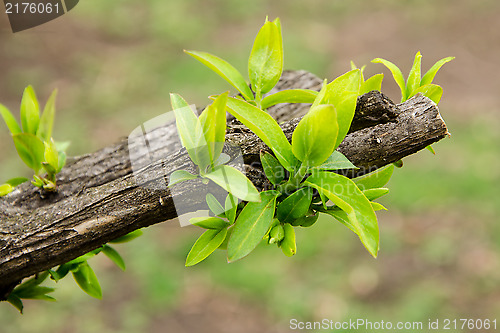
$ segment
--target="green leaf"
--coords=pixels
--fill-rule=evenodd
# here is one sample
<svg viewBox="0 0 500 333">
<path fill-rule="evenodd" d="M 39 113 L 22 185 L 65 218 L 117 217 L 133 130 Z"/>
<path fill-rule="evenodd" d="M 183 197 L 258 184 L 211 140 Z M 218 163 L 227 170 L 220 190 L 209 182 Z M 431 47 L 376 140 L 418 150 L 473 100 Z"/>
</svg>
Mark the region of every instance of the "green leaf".
<svg viewBox="0 0 500 333">
<path fill-rule="evenodd" d="M 206 197 L 206 201 L 209 208 L 212 213 L 217 216 L 224 217 L 225 217 L 225 213 L 224 215 L 225 210 L 213 194 L 209 193 L 207 193 Z"/>
<path fill-rule="evenodd" d="M 360 189 L 363 190 L 375 188 L 380 188 L 384 186 L 390 179 L 393 173 L 394 169 L 394 165 L 391 164 L 367 174 L 353 179 L 353 180 Z"/>
<path fill-rule="evenodd" d="M 243 258 L 255 249 L 269 229 L 274 215 L 276 198 L 280 193 L 276 191 L 265 191 L 260 193 L 261 201 L 248 203 L 243 209 L 237 218 L 232 235 L 228 243 L 228 261 L 233 262 Z"/>
<path fill-rule="evenodd" d="M 119 253 L 112 247 L 106 244 L 102 246 L 102 252 L 111 260 L 122 270 L 125 271 L 126 267 L 125 263 L 123 259 Z"/>
<path fill-rule="evenodd" d="M 43 180 L 43 179 L 36 175 L 33 175 L 33 179 L 35 179 L 31 181 L 32 184 L 37 187 L 43 187 L 45 184 Z"/>
<path fill-rule="evenodd" d="M 272 21 L 276 26 L 279 30 L 280 34 L 280 39 L 282 42 L 282 31 L 281 22 L 279 18 L 277 18 L 273 21 Z"/>
<path fill-rule="evenodd" d="M 0 197 L 4 196 L 10 193 L 14 190 L 14 187 L 9 184 L 4 184 L 0 185 Z"/>
<path fill-rule="evenodd" d="M 315 215 L 307 215 L 299 218 L 291 223 L 294 226 L 309 227 L 313 225 L 318 219 L 319 218 L 319 214 L 316 213 Z"/>
<path fill-rule="evenodd" d="M 282 223 L 276 218 L 273 218 L 273 219 L 264 237 L 264 239 L 269 238 L 271 231 L 274 227 Z"/>
<path fill-rule="evenodd" d="M 270 22 L 266 19 L 265 23 L 257 35 L 248 61 L 249 76 L 252 87 L 258 97 L 270 91 L 280 79 L 283 69 L 283 51 L 282 38 L 279 19 L 274 22 Z"/>
<path fill-rule="evenodd" d="M 5 182 L 5 183 L 10 185 L 14 187 L 15 187 L 23 183 L 28 181 L 28 179 L 24 177 L 18 177 L 10 179 L 9 180 Z"/>
<path fill-rule="evenodd" d="M 279 125 L 269 114 L 250 104 L 235 98 L 229 97 L 227 103 L 228 111 L 253 132 L 268 146 L 272 149 L 276 157 L 283 166 L 289 171 L 293 169 L 297 163 L 297 162 L 292 152 L 291 146 Z"/>
<path fill-rule="evenodd" d="M 307 187 L 298 190 L 289 196 L 278 205 L 276 213 L 277 217 L 281 222 L 286 223 L 290 223 L 295 220 L 301 217 L 305 216 L 308 211 L 312 201 L 313 193 L 312 189 Z"/>
<path fill-rule="evenodd" d="M 362 83 L 361 89 L 359 94 L 361 95 L 367 93 L 371 91 L 381 91 L 382 82 L 385 75 L 381 74 L 376 74 L 371 77 Z"/>
<path fill-rule="evenodd" d="M 44 294 L 40 294 L 32 297 L 29 299 L 40 300 L 49 301 L 53 302 L 57 301 L 54 297 Z"/>
<path fill-rule="evenodd" d="M 436 153 L 434 149 L 431 145 L 427 145 L 429 146 L 426 146 L 427 151 L 428 150 L 435 155 L 436 155 Z"/>
<path fill-rule="evenodd" d="M 401 91 L 402 99 L 401 97 L 401 102 L 407 100 L 406 89 L 405 81 L 403 75 L 401 71 L 396 65 L 391 62 L 384 59 L 378 58 L 372 60 L 372 63 L 380 63 L 386 66 L 391 72 L 395 80 Z"/>
<path fill-rule="evenodd" d="M 376 257 L 379 247 L 379 233 L 377 219 L 369 200 L 365 196 L 352 180 L 340 175 L 329 172 L 321 172 L 307 178 L 304 184 L 314 188 L 328 197 L 334 203 L 347 214 L 349 220 L 360 239 L 372 256 Z"/>
<path fill-rule="evenodd" d="M 22 300 L 17 296 L 13 293 L 10 293 L 7 299 L 7 303 L 8 302 L 16 308 L 20 313 L 21 314 L 23 314 L 23 308 L 24 308 Z"/>
<path fill-rule="evenodd" d="M 327 214 L 335 218 L 335 219 L 343 224 L 356 234 L 358 234 L 356 227 L 350 220 L 346 212 L 337 207 L 333 208 L 335 209 L 328 210 L 324 212 L 323 213 Z"/>
<path fill-rule="evenodd" d="M 50 164 L 46 162 L 42 162 L 42 167 L 47 173 L 49 177 L 50 177 L 56 174 L 56 169 L 53 168 Z"/>
<path fill-rule="evenodd" d="M 4 120 L 12 135 L 13 134 L 17 134 L 22 132 L 20 127 L 15 118 L 12 114 L 4 105 L 0 104 L 0 114 Z"/>
<path fill-rule="evenodd" d="M 206 144 L 209 154 L 210 164 L 213 165 L 222 152 L 225 140 L 226 126 L 226 107 L 228 92 L 219 95 L 211 105 L 210 105 L 200 114 L 198 123 L 204 135 L 203 145 Z"/>
<path fill-rule="evenodd" d="M 227 229 L 222 229 L 218 230 L 207 230 L 200 236 L 191 249 L 187 257 L 185 266 L 189 267 L 194 265 L 200 262 L 206 258 L 218 248 L 224 241 L 228 232 Z"/>
<path fill-rule="evenodd" d="M 375 202 L 372 201 L 371 203 L 374 210 L 375 211 L 383 210 L 387 210 L 388 209 L 379 203 Z"/>
<path fill-rule="evenodd" d="M 45 184 L 43 185 L 43 189 L 47 190 L 48 191 L 55 191 L 57 187 L 55 182 L 47 179 L 43 179 L 45 180 Z"/>
<path fill-rule="evenodd" d="M 15 295 L 11 293 L 8 297 L 7 300 L 10 304 L 14 306 L 22 315 L 23 313 L 23 303 L 21 299 Z"/>
<path fill-rule="evenodd" d="M 11 292 L 21 299 L 37 299 L 42 300 L 55 301 L 55 298 L 45 295 L 52 292 L 56 290 L 49 287 L 39 286 L 49 275 L 49 271 L 45 271 L 17 287 Z"/>
<path fill-rule="evenodd" d="M 289 257 L 293 256 L 296 252 L 297 250 L 296 245 L 295 232 L 293 226 L 287 223 L 286 222 L 283 226 L 284 230 L 284 238 L 281 243 L 280 246 L 284 254 Z"/>
<path fill-rule="evenodd" d="M 57 173 L 61 171 L 62 169 L 66 164 L 67 156 L 65 152 L 59 150 L 58 157 L 59 165 L 58 163 Z"/>
<path fill-rule="evenodd" d="M 352 169 L 359 169 L 349 161 L 343 154 L 338 151 L 334 150 L 332 154 L 328 157 L 326 161 L 320 165 L 313 168 L 311 169 L 316 170 L 329 170 Z"/>
<path fill-rule="evenodd" d="M 78 269 L 72 272 L 74 278 L 77 283 L 84 292 L 91 296 L 95 298 L 102 299 L 102 291 L 97 278 L 94 272 L 90 266 L 85 262 L 78 264 Z"/>
<path fill-rule="evenodd" d="M 19 133 L 12 136 L 13 137 L 14 143 L 19 155 L 23 161 L 29 168 L 33 169 L 36 173 L 40 170 L 42 166 L 41 164 L 44 158 L 45 147 L 43 143 L 39 138 L 32 134 L 24 133 Z"/>
<path fill-rule="evenodd" d="M 298 124 L 292 135 L 292 150 L 295 157 L 308 167 L 312 167 L 320 165 L 327 160 L 329 156 L 333 153 L 335 146 L 339 129 L 337 125 L 337 113 L 334 105 L 319 105 L 308 112 Z"/>
<path fill-rule="evenodd" d="M 307 89 L 289 89 L 287 90 L 283 90 L 267 96 L 263 99 L 261 105 L 262 109 L 266 109 L 277 104 L 284 103 L 313 103 L 319 92 Z"/>
<path fill-rule="evenodd" d="M 33 88 L 30 84 L 24 91 L 21 103 L 21 109 L 20 111 L 22 128 L 25 133 L 36 134 L 39 126 L 40 118 L 40 113 L 38 101 L 35 93 Z"/>
<path fill-rule="evenodd" d="M 227 198 L 226 196 L 225 205 L 225 214 L 227 218 L 230 222 L 231 224 L 235 222 L 236 216 L 237 211 L 238 199 L 230 193 L 229 192 Z"/>
<path fill-rule="evenodd" d="M 196 145 L 196 137 L 194 132 L 198 119 L 191 108 L 187 103 L 180 95 L 176 94 L 170 94 L 170 100 L 175 114 L 175 118 L 178 132 L 181 139 L 182 145 L 188 149 L 193 149 Z"/>
<path fill-rule="evenodd" d="M 328 89 L 328 86 L 326 78 L 323 82 L 322 87 L 319 92 L 312 104 L 311 109 L 322 104 L 326 104 L 324 103 Z"/>
<path fill-rule="evenodd" d="M 230 166 L 224 165 L 215 167 L 213 171 L 203 176 L 213 181 L 220 186 L 230 193 L 239 198 L 246 201 L 258 201 L 260 198 L 258 190 L 254 186 L 248 178 L 242 173 L 238 170 Z"/>
<path fill-rule="evenodd" d="M 415 56 L 414 62 L 412 67 L 409 73 L 406 86 L 406 95 L 408 99 L 412 94 L 413 92 L 414 91 L 420 87 L 421 79 L 421 59 L 422 57 L 419 51 Z"/>
<path fill-rule="evenodd" d="M 0 197 L 8 194 L 13 191 L 15 187 L 27 181 L 28 181 L 28 179 L 23 177 L 16 177 L 18 178 L 14 178 L 10 179 L 0 186 Z"/>
<path fill-rule="evenodd" d="M 435 76 L 440 68 L 446 63 L 456 58 L 454 57 L 447 57 L 440 60 L 433 65 L 425 74 L 422 78 L 421 82 L 421 86 L 428 85 L 426 84 L 431 84 Z"/>
<path fill-rule="evenodd" d="M 201 228 L 208 229 L 220 230 L 221 229 L 226 228 L 230 225 L 228 222 L 217 217 L 194 217 L 196 218 L 191 218 L 189 221 L 190 223 Z"/>
<path fill-rule="evenodd" d="M 54 120 L 55 114 L 55 101 L 57 94 L 57 88 L 52 93 L 48 100 L 46 104 L 43 112 L 41 116 L 39 126 L 36 134 L 40 139 L 44 141 L 48 141 L 51 139 Z"/>
<path fill-rule="evenodd" d="M 212 161 L 210 145 L 206 140 L 203 131 L 201 123 L 200 118 L 198 118 L 195 129 L 194 133 L 195 137 L 195 143 L 194 147 L 190 151 L 192 152 L 191 155 L 196 156 L 196 163 L 199 167 L 201 175 L 207 170 L 207 167 L 212 165 L 213 161 Z"/>
<path fill-rule="evenodd" d="M 174 93 L 170 93 L 170 98 L 171 102 L 172 110 L 180 109 L 190 107 L 186 100 L 181 96 L 178 94 Z"/>
<path fill-rule="evenodd" d="M 109 243 L 113 243 L 115 244 L 129 242 L 134 239 L 142 235 L 143 233 L 144 232 L 140 229 L 138 229 L 136 230 L 131 232 L 121 237 L 120 237 L 108 242 Z"/>
<path fill-rule="evenodd" d="M 208 107 L 214 109 L 213 116 L 209 120 L 214 124 L 213 137 L 214 142 L 225 142 L 226 126 L 226 107 L 229 91 L 218 96 L 215 101 Z M 217 160 L 221 152 L 216 154 L 214 160 Z M 210 136 L 210 140 L 213 138 Z M 222 146 L 220 149 L 222 150 Z"/>
<path fill-rule="evenodd" d="M 25 290 L 31 289 L 39 285 L 46 280 L 46 279 L 49 275 L 50 274 L 46 271 L 36 274 L 36 275 L 17 286 L 14 290 L 19 297 L 22 297 L 18 294 L 21 294 L 25 292 Z"/>
<path fill-rule="evenodd" d="M 218 57 L 211 54 L 205 52 L 193 51 L 183 51 L 185 52 L 205 65 L 219 75 L 228 82 L 239 91 L 246 100 L 253 100 L 254 98 L 253 94 L 251 90 L 247 84 L 244 78 L 237 69 L 224 60 Z"/>
<path fill-rule="evenodd" d="M 285 176 L 285 170 L 274 156 L 264 151 L 260 151 L 260 158 L 263 169 L 266 176 L 273 185 L 277 185 L 283 181 Z"/>
<path fill-rule="evenodd" d="M 196 164 L 200 166 L 201 163 L 200 156 L 198 156 L 199 150 L 205 148 L 205 147 L 200 147 L 200 143 L 202 146 L 206 145 L 206 142 L 200 142 L 200 140 L 203 136 L 201 130 L 197 125 L 199 121 L 192 109 L 187 104 L 183 98 L 176 94 L 171 94 L 171 101 L 174 113 L 175 113 L 177 130 L 182 144 L 186 149 L 192 161 Z"/>
<path fill-rule="evenodd" d="M 25 288 L 21 290 L 14 290 L 15 295 L 22 299 L 47 299 L 39 296 L 43 296 L 49 293 L 55 291 L 55 288 L 44 287 L 40 286 L 33 286 L 29 288 Z"/>
<path fill-rule="evenodd" d="M 367 189 L 363 191 L 363 193 L 367 198 L 367 199 L 371 201 L 376 199 L 388 193 L 390 189 L 386 188 L 373 188 L 371 189 Z"/>
<path fill-rule="evenodd" d="M 425 96 L 432 100 L 434 103 L 438 104 L 441 98 L 443 93 L 443 88 L 438 85 L 432 84 L 428 84 L 420 87 L 414 91 L 411 97 L 417 94 L 417 93 L 421 93 Z"/>
<path fill-rule="evenodd" d="M 398 168 L 402 168 L 403 167 L 403 163 L 402 159 L 398 160 L 398 161 L 391 163 Z"/>
<path fill-rule="evenodd" d="M 59 155 L 56 147 L 55 146 L 53 139 L 49 139 L 49 141 L 45 141 L 44 144 L 45 149 L 44 153 L 44 157 L 45 161 L 46 162 L 54 169 L 54 173 L 56 173 L 56 171 L 59 167 Z"/>
<path fill-rule="evenodd" d="M 181 182 L 198 178 L 198 176 L 192 174 L 185 170 L 177 170 L 170 174 L 169 181 L 169 187 Z"/>
<path fill-rule="evenodd" d="M 361 70 L 357 69 L 348 72 L 340 76 L 328 84 L 324 104 L 333 104 L 336 110 L 337 114 L 338 134 L 336 138 L 335 148 L 339 146 L 348 132 L 355 112 L 357 100 L 361 86 Z"/>
</svg>

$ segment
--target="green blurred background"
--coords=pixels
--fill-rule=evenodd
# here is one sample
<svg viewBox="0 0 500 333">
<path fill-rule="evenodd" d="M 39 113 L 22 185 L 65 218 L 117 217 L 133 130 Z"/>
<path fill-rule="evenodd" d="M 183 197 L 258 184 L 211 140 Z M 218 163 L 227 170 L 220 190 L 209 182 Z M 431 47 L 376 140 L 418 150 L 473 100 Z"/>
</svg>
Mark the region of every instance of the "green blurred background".
<svg viewBox="0 0 500 333">
<path fill-rule="evenodd" d="M 84 0 L 66 16 L 34 29 L 12 34 L 5 14 L 0 14 L 0 102 L 17 112 L 24 87 L 31 83 L 44 103 L 54 87 L 59 89 L 55 135 L 56 140 L 71 140 L 70 155 L 78 155 L 99 149 L 129 134 L 136 126 L 169 110 L 168 92 L 177 92 L 199 106 L 206 104 L 208 95 L 228 89 L 227 83 L 183 53 L 183 49 L 203 50 L 220 55 L 244 71 L 252 42 L 266 15 L 282 18 L 286 69 L 305 69 L 330 80 L 348 70 L 351 59 L 359 66 L 367 63 L 366 74 L 386 73 L 382 91 L 398 101 L 398 89 L 383 66 L 368 63 L 377 56 L 396 62 L 407 74 L 417 50 L 422 52 L 424 70 L 443 57 L 456 55 L 456 59 L 442 68 L 435 81 L 446 91 L 439 107 L 452 135 L 435 145 L 436 157 L 426 150 L 405 159 L 405 167 L 397 170 L 389 184 L 391 193 L 380 201 L 390 209 L 378 214 L 381 232 L 380 258 L 373 260 L 350 230 L 325 218 L 311 229 L 297 230 L 298 254 L 292 258 L 284 257 L 277 248 L 262 246 L 244 261 L 228 265 L 221 251 L 194 268 L 184 268 L 185 256 L 200 231 L 170 222 L 151 227 L 136 241 L 118 247 L 129 266 L 124 274 L 104 257 L 91 260 L 105 293 L 102 302 L 86 296 L 69 277 L 58 284 L 57 303 L 26 301 L 23 317 L 7 304 L 0 304 L 0 333 L 69 332 L 289 332 L 289 320 L 345 320 L 363 318 L 374 321 L 424 321 L 436 318 L 496 318 L 500 327 L 500 199 L 499 195 L 500 91 L 500 2 L 496 0 L 365 0 L 262 1 L 198 0 L 172 1 Z M 29 173 L 19 162 L 6 127 L 0 124 L 0 181 Z"/>
</svg>

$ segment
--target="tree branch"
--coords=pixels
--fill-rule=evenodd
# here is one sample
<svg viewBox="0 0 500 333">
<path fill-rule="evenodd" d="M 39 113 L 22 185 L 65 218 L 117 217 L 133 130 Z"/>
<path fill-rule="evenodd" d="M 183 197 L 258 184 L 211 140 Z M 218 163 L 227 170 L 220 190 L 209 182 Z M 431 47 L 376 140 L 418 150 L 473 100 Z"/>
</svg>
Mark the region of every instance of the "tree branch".
<svg viewBox="0 0 500 333">
<path fill-rule="evenodd" d="M 58 176 L 58 193 L 43 193 L 29 184 L 22 184 L 13 192 L 0 200 L 0 300 L 6 298 L 11 291 L 23 278 L 69 261 L 131 231 L 175 218 L 177 214 L 171 192 L 166 187 L 166 179 L 173 171 L 181 169 L 196 172 L 196 168 L 178 142 L 175 124 L 171 123 L 154 129 L 145 135 L 133 136 L 96 152 L 75 158 Z M 351 130 L 338 149 L 359 168 L 356 174 L 362 174 L 391 163 L 420 150 L 446 136 L 448 131 L 436 105 L 427 98 L 419 95 L 404 103 L 397 106 L 382 94 L 373 92 L 359 97 L 356 113 Z M 268 149 L 261 140 L 234 119 L 229 121 L 224 151 L 234 164 L 241 150 L 247 175 L 260 190 L 268 185 L 259 164 L 259 152 Z M 302 104 L 281 104 L 268 110 L 279 122 L 289 141 L 301 116 L 307 112 L 309 106 Z M 305 71 L 285 72 L 276 89 L 306 88 L 319 90 L 322 81 Z M 175 185 L 175 198 L 195 209 L 204 205 L 204 198 L 193 194 L 206 186 L 200 182 L 195 184 L 186 182 Z M 146 138 L 150 150 L 145 153 L 139 148 Z M 133 155 L 134 165 L 130 162 L 129 154 Z M 137 171 L 136 163 L 143 167 Z"/>
</svg>

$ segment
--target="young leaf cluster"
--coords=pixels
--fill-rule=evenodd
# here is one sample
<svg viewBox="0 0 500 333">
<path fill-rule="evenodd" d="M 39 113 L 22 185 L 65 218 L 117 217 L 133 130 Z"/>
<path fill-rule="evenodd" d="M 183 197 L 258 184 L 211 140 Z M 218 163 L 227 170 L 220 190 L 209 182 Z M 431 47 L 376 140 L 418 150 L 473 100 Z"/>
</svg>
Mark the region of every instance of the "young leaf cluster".
<svg viewBox="0 0 500 333">
<path fill-rule="evenodd" d="M 172 95 L 172 105 L 176 114 L 177 126 L 182 143 L 192 160 L 199 168 L 199 175 L 192 175 L 183 170 L 174 172 L 170 178 L 170 186 L 182 181 L 201 177 L 210 179 L 228 191 L 225 203 L 220 203 L 211 193 L 205 197 L 212 216 L 191 219 L 190 223 L 206 230 L 195 243 L 188 255 L 186 265 L 191 266 L 205 259 L 217 249 L 226 250 L 229 263 L 238 260 L 252 252 L 259 243 L 277 244 L 288 257 L 296 254 L 295 228 L 311 227 L 322 213 L 331 216 L 356 233 L 370 254 L 376 257 L 379 249 L 379 231 L 375 211 L 386 208 L 374 201 L 389 192 L 384 186 L 388 181 L 394 169 L 392 165 L 355 179 L 350 179 L 340 174 L 337 170 L 357 168 L 346 157 L 336 150 L 348 132 L 354 115 L 358 96 L 373 90 L 380 90 L 384 74 L 377 74 L 365 80 L 363 73 L 364 68 L 358 69 L 352 62 L 350 71 L 329 82 L 325 80 L 319 92 L 307 89 L 293 89 L 270 93 L 283 71 L 283 53 L 281 35 L 281 25 L 279 19 L 271 22 L 266 19 L 255 40 L 249 59 L 248 67 L 250 86 L 234 67 L 224 60 L 206 52 L 186 51 L 226 80 L 238 90 L 242 97 L 230 97 L 227 93 L 211 97 L 213 103 L 197 118 L 186 102 L 177 95 Z M 224 143 L 225 122 L 222 116 L 226 111 L 230 113 L 259 137 L 273 153 L 261 152 L 260 160 L 267 179 L 274 186 L 270 189 L 250 198 L 243 196 L 238 190 L 253 187 L 247 178 L 241 174 L 231 177 L 229 172 L 216 163 L 218 152 L 211 153 L 215 136 L 205 134 L 218 132 L 217 143 Z M 278 103 L 311 103 L 310 109 L 297 125 L 290 143 L 277 123 L 265 110 Z M 431 82 L 440 66 L 452 58 L 442 59 L 420 80 L 420 54 L 417 55 L 414 66 L 402 92 L 405 99 L 419 92 L 428 93 L 435 89 Z M 211 115 L 212 119 L 208 126 L 203 127 L 205 113 Z M 205 132 L 196 130 L 205 127 Z M 218 172 L 222 177 L 212 175 Z M 385 64 L 389 62 L 377 60 Z"/>
<path fill-rule="evenodd" d="M 106 244 L 101 247 L 61 265 L 38 274 L 19 285 L 8 296 L 7 301 L 23 313 L 23 299 L 32 299 L 52 301 L 56 300 L 53 296 L 46 295 L 55 291 L 55 288 L 40 285 L 49 278 L 54 281 L 57 282 L 66 277 L 70 272 L 79 287 L 86 293 L 95 298 L 102 299 L 102 291 L 97 276 L 87 261 L 101 252 L 115 263 L 120 269 L 125 270 L 126 267 L 123 259 L 116 249 L 108 244 Z M 142 230 L 136 230 L 109 243 L 121 243 L 128 242 L 142 235 Z"/>
<path fill-rule="evenodd" d="M 402 72 L 396 65 L 389 61 L 381 58 L 377 58 L 371 61 L 374 63 L 380 63 L 386 66 L 391 72 L 395 80 L 401 91 L 401 102 L 404 102 L 418 93 L 420 93 L 427 97 L 437 104 L 440 102 L 443 92 L 442 87 L 432 83 L 433 80 L 440 68 L 446 63 L 454 59 L 454 57 L 446 57 L 436 62 L 422 77 L 421 72 L 421 53 L 417 52 L 414 59 L 413 65 L 405 82 Z M 398 167 L 402 167 L 403 162 L 401 160 L 393 164 Z M 435 155 L 435 152 L 431 145 L 425 147 Z"/>
<path fill-rule="evenodd" d="M 229 160 L 227 155 L 222 153 L 225 139 L 226 127 L 226 106 L 228 102 L 228 93 L 224 93 L 215 99 L 213 103 L 203 110 L 198 118 L 187 102 L 179 94 L 171 94 L 171 102 L 175 113 L 177 130 L 182 144 L 187 151 L 191 159 L 198 169 L 198 174 L 194 175 L 184 170 L 174 171 L 169 178 L 169 187 L 180 182 L 193 179 L 201 178 L 207 181 L 212 181 L 240 199 L 248 201 L 259 201 L 259 193 L 252 183 L 239 170 L 226 164 Z"/>
<path fill-rule="evenodd" d="M 401 91 L 401 103 L 407 100 L 418 93 L 420 93 L 429 98 L 437 104 L 439 103 L 443 93 L 442 87 L 432 83 L 433 80 L 439 69 L 446 63 L 454 59 L 454 57 L 447 57 L 437 61 L 422 77 L 421 72 L 421 60 L 422 56 L 420 52 L 417 52 L 414 59 L 413 65 L 405 82 L 402 72 L 396 65 L 389 61 L 381 58 L 376 58 L 371 62 L 376 63 L 380 63 L 386 66 L 391 72 L 395 80 Z"/>
<path fill-rule="evenodd" d="M 55 101 L 58 90 L 54 90 L 44 107 L 43 113 L 40 113 L 40 106 L 34 90 L 32 86 L 28 86 L 24 91 L 21 102 L 20 111 L 20 116 L 21 124 L 19 124 L 13 115 L 4 105 L 0 104 L 0 113 L 6 124 L 11 134 L 16 149 L 20 158 L 27 166 L 33 170 L 34 174 L 32 182 L 35 186 L 42 188 L 47 191 L 56 191 L 56 174 L 62 169 L 66 162 L 66 156 L 65 151 L 70 143 L 64 142 L 55 142 L 52 137 L 52 132 L 55 114 Z M 13 178 L 0 186 L 0 196 L 8 194 L 18 185 L 28 180 L 25 178 Z"/>
<path fill-rule="evenodd" d="M 42 113 L 40 114 L 39 102 L 32 87 L 28 86 L 25 90 L 21 101 L 20 116 L 21 124 L 19 124 L 11 112 L 0 103 L 0 113 L 11 133 L 16 148 L 20 157 L 34 172 L 32 183 L 37 186 L 47 191 L 56 191 L 56 175 L 65 164 L 66 158 L 65 151 L 69 144 L 65 142 L 55 142 L 52 137 L 52 132 L 55 114 L 55 101 L 57 90 L 53 91 L 46 104 Z M 57 269 L 44 272 L 28 280 L 15 288 L 9 296 L 7 300 L 22 313 L 23 307 L 22 299 L 56 300 L 47 294 L 53 292 L 54 288 L 39 286 L 49 277 L 56 282 L 71 272 L 78 285 L 88 294 L 97 298 L 101 298 L 102 294 L 97 278 L 87 260 L 99 253 L 103 253 L 124 270 L 125 264 L 122 258 L 116 250 L 106 243 L 101 247 L 67 263 L 60 265 Z M 0 196 L 4 196 L 13 191 L 16 186 L 29 180 L 28 179 L 20 177 L 11 179 L 0 186 Z M 129 241 L 141 235 L 142 231 L 138 230 L 128 234 L 109 243 L 120 243 Z"/>
</svg>

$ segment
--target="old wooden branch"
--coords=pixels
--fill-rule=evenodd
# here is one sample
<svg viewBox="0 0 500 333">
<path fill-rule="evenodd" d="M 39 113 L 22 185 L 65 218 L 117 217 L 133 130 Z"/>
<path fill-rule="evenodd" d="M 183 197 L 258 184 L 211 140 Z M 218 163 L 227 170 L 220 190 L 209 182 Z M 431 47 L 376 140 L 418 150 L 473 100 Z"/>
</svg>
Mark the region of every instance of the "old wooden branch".
<svg viewBox="0 0 500 333">
<path fill-rule="evenodd" d="M 195 167 L 179 144 L 174 124 L 170 123 L 154 129 L 143 135 L 133 136 L 96 152 L 75 158 L 58 176 L 59 191 L 55 194 L 41 193 L 29 184 L 23 184 L 10 194 L 0 199 L 0 300 L 5 299 L 12 289 L 23 278 L 66 262 L 94 249 L 111 240 L 143 227 L 176 218 L 177 214 L 171 192 L 166 188 L 168 176 L 175 170 L 184 169 L 196 172 Z M 445 137 L 449 133 L 436 105 L 425 97 L 418 95 L 406 102 L 396 106 L 381 93 L 370 93 L 359 98 L 356 114 L 350 131 L 338 149 L 359 168 L 358 173 L 368 172 L 408 156 Z M 242 125 L 233 119 L 228 121 L 225 153 L 229 155 L 233 164 L 241 151 L 245 165 L 241 166 L 255 185 L 261 189 L 268 185 L 258 162 L 259 150 L 269 150 L 262 141 Z M 301 116 L 307 112 L 309 105 L 297 104 L 282 104 L 269 109 L 270 113 L 279 121 L 289 140 Z M 319 90 L 322 81 L 305 71 L 285 72 L 276 89 L 306 88 Z M 204 197 L 192 194 L 207 186 L 199 182 L 194 187 L 192 183 L 175 184 L 175 197 L 194 210 L 203 205 Z M 149 150 L 145 152 L 139 148 L 147 140 Z M 134 156 L 134 163 L 130 162 L 129 154 Z"/>
</svg>

